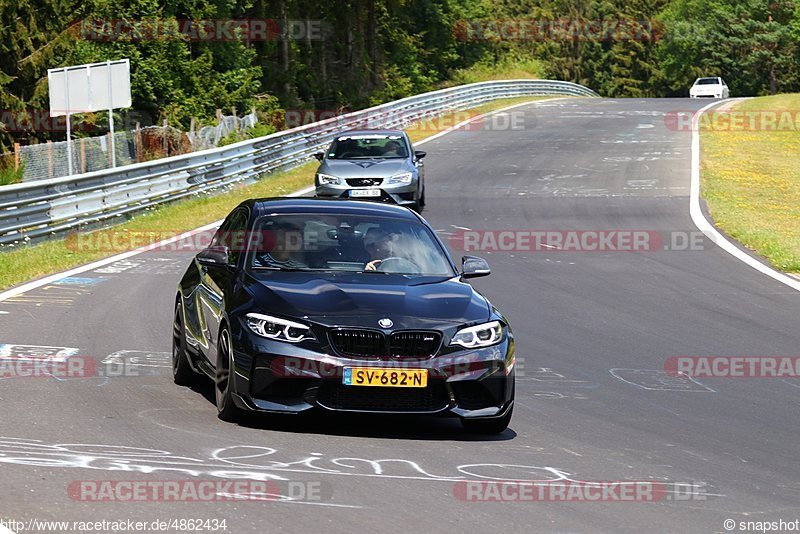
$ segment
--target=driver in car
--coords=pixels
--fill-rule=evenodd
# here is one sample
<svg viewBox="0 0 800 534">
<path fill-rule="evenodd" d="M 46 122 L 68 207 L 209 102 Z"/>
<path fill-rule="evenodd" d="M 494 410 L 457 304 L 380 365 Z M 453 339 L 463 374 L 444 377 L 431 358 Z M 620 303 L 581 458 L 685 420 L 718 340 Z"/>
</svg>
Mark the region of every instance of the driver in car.
<svg viewBox="0 0 800 534">
<path fill-rule="evenodd" d="M 378 228 L 372 228 L 365 233 L 364 242 L 365 248 L 371 259 L 365 266 L 364 270 L 369 271 L 376 271 L 378 266 L 385 258 L 392 257 L 392 243 L 391 236 L 384 231 Z"/>
<path fill-rule="evenodd" d="M 401 144 L 396 141 L 390 141 L 385 144 L 384 148 L 383 157 L 398 157 L 402 156 L 401 151 L 402 147 Z"/>
</svg>

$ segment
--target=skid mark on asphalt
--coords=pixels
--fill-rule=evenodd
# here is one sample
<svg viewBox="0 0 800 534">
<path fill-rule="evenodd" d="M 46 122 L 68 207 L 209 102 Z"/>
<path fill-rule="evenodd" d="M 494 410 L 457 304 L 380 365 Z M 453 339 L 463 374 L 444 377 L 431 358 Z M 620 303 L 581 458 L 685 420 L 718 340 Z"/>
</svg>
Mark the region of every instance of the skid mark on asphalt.
<svg viewBox="0 0 800 534">
<path fill-rule="evenodd" d="M 519 386 L 523 386 L 525 395 L 544 400 L 585 400 L 589 398 L 581 392 L 569 391 L 563 391 L 564 388 L 595 388 L 599 385 L 589 381 L 567 376 L 548 367 L 541 367 L 533 370 L 518 374 L 515 379 Z"/>
<path fill-rule="evenodd" d="M 696 392 L 709 392 L 716 393 L 715 390 L 686 375 L 673 375 L 663 370 L 633 369 L 621 369 L 617 368 L 608 370 L 610 374 L 622 382 L 629 384 L 644 390 L 655 391 Z"/>
</svg>

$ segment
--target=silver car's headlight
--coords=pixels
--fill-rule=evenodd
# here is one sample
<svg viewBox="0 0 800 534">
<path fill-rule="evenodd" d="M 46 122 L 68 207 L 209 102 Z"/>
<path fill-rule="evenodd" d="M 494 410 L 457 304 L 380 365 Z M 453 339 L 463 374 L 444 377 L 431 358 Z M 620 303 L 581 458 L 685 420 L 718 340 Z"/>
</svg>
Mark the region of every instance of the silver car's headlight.
<svg viewBox="0 0 800 534">
<path fill-rule="evenodd" d="M 474 348 L 491 346 L 501 341 L 503 336 L 503 327 L 501 323 L 497 321 L 490 322 L 466 328 L 459 330 L 451 340 L 450 345 L 459 345 L 466 348 Z"/>
<path fill-rule="evenodd" d="M 320 185 L 340 185 L 342 180 L 338 177 L 321 173 L 319 173 L 316 175 Z"/>
<path fill-rule="evenodd" d="M 307 325 L 267 315 L 255 313 L 249 313 L 247 316 L 247 325 L 253 332 L 262 337 L 295 343 L 308 339 L 315 339 L 314 334 Z"/>
<path fill-rule="evenodd" d="M 389 178 L 387 182 L 389 184 L 411 184 L 413 177 L 413 172 L 405 172 L 403 173 L 397 174 Z"/>
</svg>

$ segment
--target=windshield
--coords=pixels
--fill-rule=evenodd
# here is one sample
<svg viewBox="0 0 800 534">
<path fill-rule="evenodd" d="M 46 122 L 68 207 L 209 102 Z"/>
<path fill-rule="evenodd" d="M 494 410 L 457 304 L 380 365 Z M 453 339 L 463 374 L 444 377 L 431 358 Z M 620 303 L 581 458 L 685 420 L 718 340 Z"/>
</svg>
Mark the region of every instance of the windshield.
<svg viewBox="0 0 800 534">
<path fill-rule="evenodd" d="M 400 274 L 422 276 L 452 276 L 456 274 L 441 247 L 429 229 L 421 223 L 402 219 L 345 215 L 314 214 L 267 215 L 256 221 L 250 248 L 248 260 L 249 267 L 256 270 L 329 271 Z"/>
<path fill-rule="evenodd" d="M 406 158 L 410 154 L 403 135 L 385 134 L 365 134 L 363 135 L 355 135 L 341 136 L 333 142 L 328 153 L 328 159 L 383 159 Z"/>
<path fill-rule="evenodd" d="M 717 85 L 720 83 L 719 82 L 718 78 L 699 78 L 695 83 L 695 85 Z"/>
</svg>

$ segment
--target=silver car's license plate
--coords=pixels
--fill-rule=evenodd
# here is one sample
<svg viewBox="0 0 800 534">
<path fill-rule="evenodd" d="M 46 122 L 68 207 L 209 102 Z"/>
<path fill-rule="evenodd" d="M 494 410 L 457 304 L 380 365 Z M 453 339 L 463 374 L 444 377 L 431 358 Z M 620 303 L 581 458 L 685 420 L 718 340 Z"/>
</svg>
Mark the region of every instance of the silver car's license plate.
<svg viewBox="0 0 800 534">
<path fill-rule="evenodd" d="M 350 197 L 381 197 L 381 189 L 356 189 L 349 191 Z"/>
</svg>

